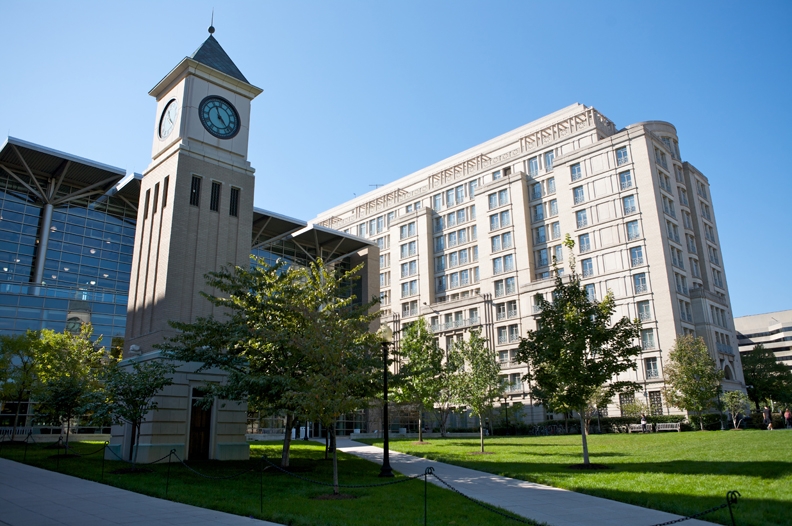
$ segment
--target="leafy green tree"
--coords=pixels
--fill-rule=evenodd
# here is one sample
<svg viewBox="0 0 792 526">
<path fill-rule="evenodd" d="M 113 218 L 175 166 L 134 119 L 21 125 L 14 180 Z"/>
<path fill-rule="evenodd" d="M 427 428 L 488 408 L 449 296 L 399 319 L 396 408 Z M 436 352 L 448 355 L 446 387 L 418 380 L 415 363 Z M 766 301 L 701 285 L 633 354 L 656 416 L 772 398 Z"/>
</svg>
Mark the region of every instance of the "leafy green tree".
<svg viewBox="0 0 792 526">
<path fill-rule="evenodd" d="M 83 324 L 78 334 L 67 332 L 59 333 L 46 329 L 41 330 L 39 344 L 42 350 L 39 356 L 38 374 L 40 380 L 34 393 L 38 406 L 38 413 L 49 416 L 62 424 L 66 424 L 66 439 L 65 446 L 68 451 L 71 422 L 74 418 L 90 411 L 94 406 L 101 390 L 101 385 L 99 377 L 103 364 L 107 362 L 105 349 L 100 346 L 101 336 L 95 342 L 91 340 L 93 330 L 90 324 Z"/>
<path fill-rule="evenodd" d="M 24 334 L 18 335 L 0 335 L 0 400 L 9 401 L 14 401 L 16 405 L 12 428 L 11 441 L 15 440 L 22 404 L 30 399 L 30 395 L 38 380 L 38 368 L 40 352 L 44 350 L 40 344 L 40 335 L 38 331 L 28 331 Z"/>
<path fill-rule="evenodd" d="M 749 352 L 741 355 L 743 370 L 748 396 L 755 406 L 756 411 L 760 412 L 760 405 L 769 400 L 788 402 L 792 401 L 792 371 L 776 359 L 774 353 L 759 343 Z"/>
<path fill-rule="evenodd" d="M 305 289 L 305 270 L 295 267 L 288 268 L 282 261 L 270 266 L 261 258 L 252 257 L 252 267 L 234 267 L 207 274 L 206 283 L 220 292 L 216 295 L 202 294 L 211 303 L 226 313 L 223 319 L 199 318 L 194 323 L 170 323 L 181 332 L 163 344 L 156 346 L 172 359 L 202 363 L 200 370 L 218 368 L 228 373 L 227 381 L 223 385 L 213 384 L 208 386 L 208 397 L 248 402 L 249 407 L 272 413 L 286 414 L 286 425 L 281 462 L 282 467 L 288 467 L 293 423 L 296 415 L 302 412 L 306 387 L 306 355 L 299 343 L 299 337 L 310 329 L 308 322 L 298 308 L 306 302 Z"/>
<path fill-rule="evenodd" d="M 394 379 L 394 402 L 415 406 L 418 410 L 418 441 L 423 442 L 423 413 L 428 409 L 432 409 L 440 396 L 441 387 L 440 380 L 443 362 L 443 351 L 439 347 L 425 319 L 421 317 L 406 328 L 400 342 L 400 355 L 406 359 L 406 363 L 402 364 L 399 372 Z"/>
<path fill-rule="evenodd" d="M 471 413 L 479 417 L 480 425 L 480 452 L 484 453 L 484 423 L 485 415 L 491 411 L 494 400 L 502 395 L 505 387 L 499 376 L 500 366 L 493 351 L 486 346 L 487 340 L 481 337 L 480 331 L 474 330 L 467 341 L 459 341 L 455 344 L 464 362 L 464 369 L 458 373 L 458 399 L 459 403 L 470 407 Z"/>
<path fill-rule="evenodd" d="M 115 424 L 127 423 L 132 425 L 132 431 L 136 444 L 140 444 L 140 428 L 149 412 L 157 410 L 158 404 L 153 398 L 163 389 L 173 383 L 172 376 L 175 368 L 169 363 L 157 359 L 144 362 L 133 361 L 131 367 L 123 367 L 117 363 L 111 365 L 103 371 L 102 378 L 104 385 L 104 398 L 94 409 L 98 417 L 108 415 Z M 132 460 L 134 469 L 136 465 L 138 447 L 135 447 Z"/>
<path fill-rule="evenodd" d="M 635 357 L 642 351 L 635 342 L 640 334 L 640 321 L 623 318 L 612 324 L 611 320 L 616 308 L 613 295 L 610 291 L 601 302 L 590 299 L 575 269 L 574 258 L 570 256 L 571 276 L 567 279 L 557 275 L 551 303 L 538 294 L 537 301 L 541 311 L 537 320 L 537 329 L 528 331 L 527 337 L 521 340 L 517 358 L 529 366 L 529 380 L 534 384 L 533 395 L 540 402 L 552 407 L 574 410 L 578 413 L 582 430 L 586 429 L 584 416 L 591 401 L 600 390 L 605 397 L 612 398 L 616 393 L 636 390 L 639 385 L 628 381 L 613 381 L 619 374 L 635 368 Z M 589 464 L 586 432 L 581 432 L 584 464 Z M 570 250 L 575 246 L 568 234 L 564 243 Z"/>
<path fill-rule="evenodd" d="M 723 371 L 719 370 L 710 355 L 705 342 L 702 337 L 696 338 L 691 335 L 682 335 L 677 338 L 673 348 L 669 354 L 669 360 L 665 367 L 666 386 L 664 390 L 666 397 L 670 404 L 684 410 L 698 414 L 700 427 L 703 431 L 703 413 L 714 406 L 714 401 L 720 390 L 720 382 L 723 377 Z"/>
<path fill-rule="evenodd" d="M 349 292 L 350 283 L 356 278 L 359 268 L 346 272 L 337 273 L 325 267 L 320 260 L 303 269 L 302 296 L 303 302 L 292 305 L 307 328 L 294 336 L 297 346 L 304 354 L 305 386 L 302 398 L 304 403 L 302 410 L 310 420 L 320 421 L 329 433 L 332 447 L 333 477 L 334 493 L 339 494 L 336 437 L 336 422 L 342 415 L 367 406 L 380 388 L 379 380 L 383 365 L 380 354 L 381 343 L 378 335 L 370 330 L 372 324 L 380 315 L 372 311 L 373 303 L 356 304 L 356 297 Z"/>
<path fill-rule="evenodd" d="M 459 372 L 463 369 L 464 361 L 458 349 L 453 344 L 450 348 L 445 350 L 443 354 L 443 359 L 437 380 L 438 386 L 437 398 L 435 402 L 435 406 L 438 416 L 438 420 L 441 436 L 445 437 L 447 434 L 447 427 L 448 419 L 458 403 L 460 382 L 460 377 Z"/>
<path fill-rule="evenodd" d="M 743 417 L 750 412 L 750 399 L 744 392 L 735 390 L 727 392 L 722 396 L 723 404 L 724 408 L 730 413 L 734 428 L 738 428 L 742 420 L 739 416 L 741 414 L 745 415 Z"/>
</svg>

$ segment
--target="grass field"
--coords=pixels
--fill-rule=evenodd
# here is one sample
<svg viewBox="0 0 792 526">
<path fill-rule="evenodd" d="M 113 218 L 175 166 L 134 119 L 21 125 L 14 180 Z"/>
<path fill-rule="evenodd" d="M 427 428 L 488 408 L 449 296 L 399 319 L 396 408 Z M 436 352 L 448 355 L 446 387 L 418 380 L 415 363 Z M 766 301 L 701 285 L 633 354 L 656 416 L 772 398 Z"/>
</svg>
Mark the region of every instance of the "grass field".
<svg viewBox="0 0 792 526">
<path fill-rule="evenodd" d="M 683 515 L 689 515 L 723 503 L 727 490 L 738 490 L 742 495 L 735 510 L 737 524 L 742 526 L 791 525 L 792 518 L 792 430 L 766 431 L 742 431 L 591 435 L 588 439 L 591 462 L 605 464 L 610 469 L 599 471 L 570 470 L 567 466 L 583 462 L 580 436 L 506 437 L 487 437 L 486 448 L 492 455 L 469 455 L 478 449 L 478 439 L 431 439 L 429 445 L 417 445 L 410 439 L 392 440 L 390 449 L 496 474 L 530 481 Z M 707 521 L 731 524 L 727 509 L 703 517 Z M 381 441 L 363 440 L 374 445 L 381 445 Z"/>
<path fill-rule="evenodd" d="M 167 499 L 245 516 L 251 516 L 293 526 L 344 525 L 378 526 L 423 524 L 424 502 L 424 484 L 422 479 L 379 488 L 341 489 L 342 493 L 354 495 L 356 499 L 342 500 L 316 500 L 317 496 L 333 493 L 331 488 L 308 483 L 270 468 L 262 476 L 256 471 L 231 480 L 209 480 L 196 475 L 180 465 L 172 463 Z M 513 525 L 517 523 L 483 509 L 450 491 L 428 484 L 428 525 Z M 39 446 L 30 446 L 27 451 L 26 463 L 39 467 L 97 481 L 101 478 L 102 461 L 100 454 L 85 457 L 52 459 L 56 451 Z M 124 463 L 105 461 L 104 483 L 155 497 L 165 498 L 167 464 L 152 465 L 153 472 L 118 475 L 109 472 L 128 466 Z M 292 469 L 301 476 L 325 482 L 332 482 L 332 464 L 324 459 L 323 444 L 297 442 L 292 447 Z M 277 463 L 280 453 L 280 442 L 255 444 L 250 448 L 253 460 L 245 462 L 190 462 L 189 465 L 202 473 L 214 476 L 231 475 L 259 465 L 263 453 Z M 378 478 L 379 465 L 339 452 L 339 476 L 341 484 L 379 484 L 389 479 Z M 0 450 L 0 457 L 23 461 L 24 448 L 3 446 Z M 79 453 L 87 453 L 101 448 L 101 443 L 75 443 L 73 449 Z M 259 512 L 260 476 L 263 483 L 263 513 Z"/>
</svg>

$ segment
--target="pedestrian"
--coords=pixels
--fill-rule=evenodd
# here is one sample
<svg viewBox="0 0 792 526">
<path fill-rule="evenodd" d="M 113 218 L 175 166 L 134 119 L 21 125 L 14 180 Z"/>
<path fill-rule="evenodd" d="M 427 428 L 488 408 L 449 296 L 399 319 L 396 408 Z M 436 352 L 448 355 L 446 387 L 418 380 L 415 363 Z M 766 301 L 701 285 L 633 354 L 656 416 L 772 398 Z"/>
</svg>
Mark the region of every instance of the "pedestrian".
<svg viewBox="0 0 792 526">
<path fill-rule="evenodd" d="M 644 414 L 641 415 L 641 420 L 642 432 L 645 433 L 647 432 L 647 422 L 646 415 Z"/>
<path fill-rule="evenodd" d="M 784 415 L 785 423 L 785 427 L 788 428 L 792 428 L 792 413 L 789 408 L 786 408 Z"/>
<path fill-rule="evenodd" d="M 770 408 L 766 404 L 763 410 L 763 425 L 765 425 L 767 430 L 772 430 L 772 419 L 771 415 L 772 415 Z"/>
</svg>

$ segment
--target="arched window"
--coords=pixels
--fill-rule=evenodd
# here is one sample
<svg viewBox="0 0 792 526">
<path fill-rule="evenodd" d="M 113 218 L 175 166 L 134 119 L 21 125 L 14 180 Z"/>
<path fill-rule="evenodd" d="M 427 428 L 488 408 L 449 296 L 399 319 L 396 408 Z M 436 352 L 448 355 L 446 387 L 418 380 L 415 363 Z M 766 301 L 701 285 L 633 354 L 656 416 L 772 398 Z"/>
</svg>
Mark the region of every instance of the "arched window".
<svg viewBox="0 0 792 526">
<path fill-rule="evenodd" d="M 724 369 L 724 378 L 727 380 L 733 380 L 734 376 L 731 367 L 727 364 Z"/>
</svg>

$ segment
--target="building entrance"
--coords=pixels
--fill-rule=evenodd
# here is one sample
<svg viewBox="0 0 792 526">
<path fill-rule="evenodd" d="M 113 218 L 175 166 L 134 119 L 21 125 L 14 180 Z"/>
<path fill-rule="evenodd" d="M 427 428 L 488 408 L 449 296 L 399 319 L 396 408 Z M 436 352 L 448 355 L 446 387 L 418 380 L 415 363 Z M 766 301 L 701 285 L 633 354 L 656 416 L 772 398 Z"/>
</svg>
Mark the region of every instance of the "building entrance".
<svg viewBox="0 0 792 526">
<path fill-rule="evenodd" d="M 205 392 L 198 388 L 192 388 L 189 445 L 188 456 L 190 460 L 207 460 L 209 457 L 211 430 L 211 408 L 205 409 L 201 406 L 196 404 L 204 397 Z"/>
</svg>

